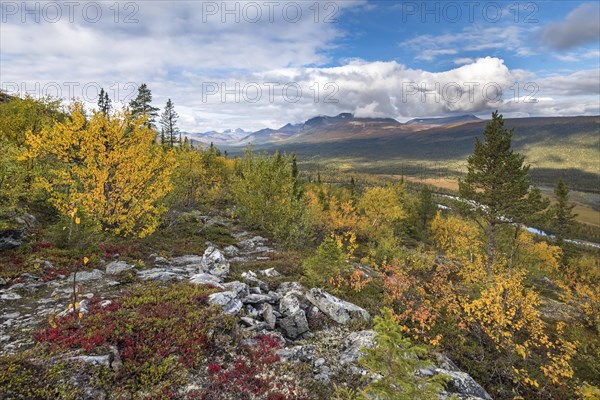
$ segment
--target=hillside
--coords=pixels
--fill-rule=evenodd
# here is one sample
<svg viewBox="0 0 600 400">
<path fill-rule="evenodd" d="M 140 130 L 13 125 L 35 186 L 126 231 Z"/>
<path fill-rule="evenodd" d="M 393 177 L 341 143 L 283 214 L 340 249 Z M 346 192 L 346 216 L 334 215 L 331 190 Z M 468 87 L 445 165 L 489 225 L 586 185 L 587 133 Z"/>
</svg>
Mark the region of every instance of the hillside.
<svg viewBox="0 0 600 400">
<path fill-rule="evenodd" d="M 300 158 L 324 165 L 337 166 L 343 165 L 346 171 L 370 173 L 399 174 L 403 172 L 408 175 L 419 173 L 433 177 L 441 174 L 445 176 L 456 176 L 464 170 L 464 161 L 471 151 L 476 137 L 481 137 L 486 121 L 455 121 L 433 126 L 430 119 L 427 124 L 413 123 L 403 124 L 391 119 L 352 118 L 349 113 L 334 117 L 319 117 L 308 120 L 295 134 L 277 139 L 271 132 L 271 140 L 256 141 L 257 148 L 271 151 L 276 149 L 296 153 Z M 597 160 L 597 152 L 600 145 L 600 116 L 581 116 L 577 117 L 550 117 L 505 119 L 507 127 L 515 129 L 513 141 L 515 150 L 526 156 L 526 161 L 532 165 L 532 175 L 535 181 L 544 185 L 553 185 L 559 177 L 567 179 L 573 189 L 598 193 L 600 170 Z M 224 146 L 232 154 L 239 153 L 245 143 L 234 146 L 230 143 Z"/>
</svg>

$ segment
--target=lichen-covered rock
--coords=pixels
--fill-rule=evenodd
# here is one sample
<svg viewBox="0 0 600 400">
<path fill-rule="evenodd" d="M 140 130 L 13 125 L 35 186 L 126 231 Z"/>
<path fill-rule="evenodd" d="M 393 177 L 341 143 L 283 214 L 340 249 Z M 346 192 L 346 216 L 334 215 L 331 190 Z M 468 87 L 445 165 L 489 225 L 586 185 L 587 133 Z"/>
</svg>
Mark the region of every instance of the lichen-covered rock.
<svg viewBox="0 0 600 400">
<path fill-rule="evenodd" d="M 209 297 L 209 304 L 214 305 L 221 306 L 224 312 L 230 314 L 236 314 L 240 311 L 243 306 L 242 302 L 237 298 L 237 294 L 232 291 L 228 291 L 211 294 Z"/>
<path fill-rule="evenodd" d="M 175 273 L 164 268 L 152 268 L 154 269 L 143 270 L 138 272 L 139 278 L 146 281 L 157 281 L 166 282 L 183 278 Z"/>
<path fill-rule="evenodd" d="M 367 311 L 356 305 L 340 299 L 330 294 L 319 288 L 313 288 L 306 293 L 306 298 L 330 318 L 339 323 L 346 324 L 351 321 L 364 321 L 368 322 L 370 320 L 370 316 Z"/>
<path fill-rule="evenodd" d="M 300 302 L 295 294 L 288 293 L 280 300 L 279 305 L 279 312 L 284 315 L 291 315 L 297 312 L 301 309 L 300 306 Z"/>
<path fill-rule="evenodd" d="M 243 279 L 250 284 L 259 287 L 260 289 L 264 291 L 268 291 L 269 289 L 268 285 L 264 282 L 261 280 L 257 278 L 257 274 L 252 271 L 248 271 L 241 274 L 242 279 Z"/>
<path fill-rule="evenodd" d="M 304 311 L 299 309 L 298 311 L 279 320 L 279 325 L 285 336 L 291 339 L 295 339 L 305 333 L 309 331 L 309 328 Z"/>
<path fill-rule="evenodd" d="M 233 282 L 228 282 L 224 284 L 223 285 L 226 290 L 227 291 L 231 291 L 235 293 L 237 298 L 241 299 L 249 295 L 249 286 L 245 283 L 237 281 L 231 281 Z"/>
<path fill-rule="evenodd" d="M 274 314 L 273 306 L 269 303 L 265 303 L 263 308 L 262 315 L 263 319 L 267 325 L 267 328 L 271 330 L 275 329 L 276 322 L 276 318 Z"/>
<path fill-rule="evenodd" d="M 259 274 L 266 277 L 277 277 L 281 275 L 278 271 L 273 268 L 270 268 L 266 269 L 257 271 L 258 273 Z"/>
<path fill-rule="evenodd" d="M 353 332 L 344 339 L 345 349 L 340 355 L 339 361 L 340 365 L 354 364 L 365 354 L 360 350 L 363 348 L 372 348 L 375 343 L 376 332 L 372 330 L 364 330 L 362 331 Z"/>
<path fill-rule="evenodd" d="M 220 278 L 214 275 L 203 273 L 198 273 L 200 274 L 195 274 L 190 277 L 190 282 L 196 284 L 206 285 L 210 285 L 222 290 L 226 288 L 220 283 Z"/>
<path fill-rule="evenodd" d="M 134 268 L 134 266 L 125 262 L 126 261 L 112 261 L 106 265 L 106 269 L 105 270 L 106 274 L 112 275 L 116 275 L 118 274 Z"/>
<path fill-rule="evenodd" d="M 200 272 L 203 272 L 223 277 L 229 273 L 230 267 L 229 263 L 224 256 L 217 248 L 213 246 L 209 246 L 204 253 L 200 262 Z"/>
<path fill-rule="evenodd" d="M 93 269 L 95 270 L 89 272 L 87 271 L 83 271 L 77 272 L 76 277 L 76 281 L 78 282 L 82 282 L 101 279 L 103 276 L 103 272 L 97 269 Z M 73 280 L 73 274 L 71 274 L 69 278 L 69 282 Z"/>
<path fill-rule="evenodd" d="M 171 260 L 171 264 L 177 266 L 195 266 L 199 268 L 203 259 L 203 256 L 195 255 L 185 255 L 177 257 L 176 257 Z"/>
</svg>

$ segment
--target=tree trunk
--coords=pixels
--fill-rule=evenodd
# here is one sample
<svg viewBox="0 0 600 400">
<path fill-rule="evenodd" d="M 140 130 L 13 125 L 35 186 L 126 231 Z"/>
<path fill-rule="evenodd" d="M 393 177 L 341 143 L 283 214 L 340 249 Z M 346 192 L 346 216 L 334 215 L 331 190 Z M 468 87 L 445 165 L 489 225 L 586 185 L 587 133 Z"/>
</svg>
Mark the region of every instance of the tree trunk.
<svg viewBox="0 0 600 400">
<path fill-rule="evenodd" d="M 496 223 L 491 221 L 490 226 L 489 240 L 488 251 L 487 272 L 488 276 L 491 276 L 492 272 L 492 266 L 494 257 L 495 245 L 495 233 Z"/>
</svg>

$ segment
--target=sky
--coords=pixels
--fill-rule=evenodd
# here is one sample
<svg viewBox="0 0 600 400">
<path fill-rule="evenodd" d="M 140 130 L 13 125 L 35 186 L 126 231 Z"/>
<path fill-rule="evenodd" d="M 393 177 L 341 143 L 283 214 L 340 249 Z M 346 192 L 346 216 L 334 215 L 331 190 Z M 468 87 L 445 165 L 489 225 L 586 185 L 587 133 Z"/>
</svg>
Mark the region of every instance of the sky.
<svg viewBox="0 0 600 400">
<path fill-rule="evenodd" d="M 382 1 L 360 0 L 338 1 L 144 1 L 0 2 L 0 88 L 9 94 L 62 97 L 67 104 L 78 98 L 93 109 L 100 88 L 107 90 L 116 107 L 126 105 L 143 82 L 152 90 L 154 106 L 162 108 L 170 97 L 179 115 L 179 129 L 190 133 L 239 128 L 252 130 L 298 123 L 315 116 L 350 112 L 361 117 L 391 117 L 401 121 L 425 117 L 438 117 L 470 113 L 486 119 L 497 109 L 506 117 L 600 115 L 600 7 L 597 2 L 561 1 Z"/>
</svg>

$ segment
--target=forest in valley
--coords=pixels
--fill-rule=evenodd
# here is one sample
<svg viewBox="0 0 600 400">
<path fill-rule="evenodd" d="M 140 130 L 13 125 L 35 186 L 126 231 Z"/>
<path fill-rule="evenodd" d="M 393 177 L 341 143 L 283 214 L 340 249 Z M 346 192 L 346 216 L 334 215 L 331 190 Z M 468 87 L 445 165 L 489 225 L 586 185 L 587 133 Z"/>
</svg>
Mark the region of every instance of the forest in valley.
<svg viewBox="0 0 600 400">
<path fill-rule="evenodd" d="M 180 135 L 176 107 L 169 99 L 163 111 L 152 106 L 151 90 L 143 84 L 129 106 L 116 110 L 103 90 L 94 109 L 77 102 L 64 109 L 59 100 L 1 95 L 0 100 L 0 282 L 2 317 L 0 368 L 0 397 L 7 399 L 180 399 L 474 399 L 600 399 L 600 249 L 569 242 L 579 237 L 567 180 L 556 181 L 552 203 L 531 181 L 527 159 L 511 148 L 512 130 L 505 128 L 501 110 L 493 114 L 473 148 L 454 200 L 419 182 L 349 174 L 335 176 L 313 169 L 306 171 L 293 153 L 255 151 L 250 144 L 241 156 L 231 156 L 212 145 L 201 147 Z M 359 344 L 353 363 L 344 369 L 328 358 L 329 352 L 354 333 L 372 332 L 372 344 Z M 479 396 L 458 388 L 453 374 L 435 373 L 443 357 L 483 388 Z M 342 300 L 351 316 L 344 320 L 321 304 L 316 292 Z M 243 298 L 217 303 L 218 294 L 244 292 Z M 537 236 L 524 227 L 542 227 L 553 236 Z M 310 357 L 288 355 L 300 348 L 313 350 Z M 244 258 L 243 247 L 253 248 L 252 256 Z M 180 270 L 193 267 L 191 278 Z M 197 263 L 187 262 L 197 254 Z"/>
</svg>

